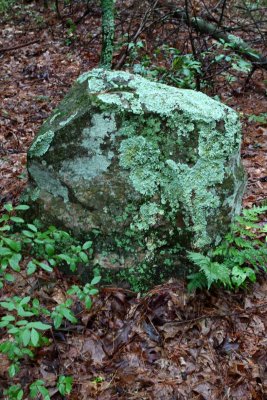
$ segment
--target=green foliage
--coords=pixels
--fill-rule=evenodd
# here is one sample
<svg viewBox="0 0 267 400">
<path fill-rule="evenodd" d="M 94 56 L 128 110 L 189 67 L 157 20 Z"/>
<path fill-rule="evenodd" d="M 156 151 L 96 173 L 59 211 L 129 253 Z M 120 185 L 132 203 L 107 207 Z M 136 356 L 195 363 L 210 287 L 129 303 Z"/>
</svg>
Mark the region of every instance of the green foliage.
<svg viewBox="0 0 267 400">
<path fill-rule="evenodd" d="M 24 391 L 22 389 L 20 384 L 16 384 L 18 385 L 11 385 L 8 389 L 4 390 L 4 397 L 5 395 L 8 399 L 9 400 L 22 400 L 23 398 Z"/>
<path fill-rule="evenodd" d="M 55 328 L 58 329 L 61 325 L 63 321 L 64 318 L 68 320 L 70 322 L 74 324 L 78 321 L 77 320 L 74 315 L 70 307 L 71 307 L 73 303 L 71 299 L 67 299 L 66 302 L 62 303 L 55 307 L 55 309 L 52 313 L 51 316 L 53 320 Z"/>
<path fill-rule="evenodd" d="M 35 224 L 26 223 L 22 217 L 16 215 L 16 211 L 22 212 L 27 211 L 29 207 L 25 204 L 14 207 L 10 204 L 6 204 L 3 209 L 7 212 L 0 217 L 0 288 L 4 294 L 6 286 L 15 284 L 18 275 L 25 276 L 34 274 L 37 278 L 40 273 L 45 274 L 51 273 L 55 267 L 67 266 L 71 271 L 75 271 L 79 263 L 89 263 L 93 252 L 91 240 L 80 244 L 66 232 L 51 226 L 48 230 L 43 231 Z M 26 358 L 31 358 L 35 356 L 36 349 L 50 344 L 50 338 L 45 336 L 45 332 L 49 334 L 51 330 L 59 328 L 65 319 L 74 325 L 77 321 L 72 309 L 75 296 L 83 304 L 85 309 L 89 309 L 92 305 L 92 297 L 99 292 L 95 287 L 101 279 L 98 273 L 86 286 L 73 286 L 69 293 L 73 298 L 67 297 L 63 303 L 57 305 L 52 311 L 43 306 L 37 298 L 32 298 L 29 294 L 23 297 L 6 295 L 1 295 L 0 308 L 3 312 L 0 321 L 0 328 L 6 335 L 8 339 L 0 342 L 0 352 L 7 355 L 12 364 L 8 369 L 9 377 L 13 379 L 20 369 L 20 362 Z M 42 380 L 37 380 L 29 386 L 29 394 L 31 398 L 37 398 L 50 399 L 49 393 Z M 25 394 L 20 385 L 12 385 L 3 392 L 8 399 L 21 400 Z M 65 396 L 71 392 L 72 384 L 72 377 L 60 376 L 57 384 L 60 393 Z"/>
<path fill-rule="evenodd" d="M 189 286 L 190 291 L 199 288 L 210 287 L 214 284 L 220 284 L 232 288 L 244 287 L 248 281 L 256 282 L 256 273 L 262 270 L 266 272 L 267 258 L 267 254 L 266 241 L 259 240 L 259 236 L 267 232 L 267 225 L 263 226 L 259 223 L 259 215 L 267 212 L 267 206 L 262 206 L 243 210 L 243 215 L 236 217 L 230 231 L 226 236 L 224 240 L 215 250 L 211 250 L 208 255 L 192 252 L 188 252 L 188 259 L 198 267 L 199 271 L 188 276 L 190 281 Z"/>
<path fill-rule="evenodd" d="M 100 282 L 101 278 L 100 276 L 95 276 L 90 283 L 85 284 L 83 287 L 77 286 L 79 285 L 74 285 L 68 290 L 68 294 L 73 295 L 77 295 L 78 299 L 83 302 L 84 302 L 86 309 L 90 309 L 92 305 L 92 301 L 91 296 L 98 294 L 98 290 L 94 286 Z"/>
<path fill-rule="evenodd" d="M 61 395 L 64 396 L 70 394 L 72 389 L 73 382 L 73 378 L 70 376 L 62 376 L 64 375 L 60 376 L 59 377 L 57 384 L 57 387 Z"/>
<path fill-rule="evenodd" d="M 14 215 L 15 211 L 25 211 L 29 206 L 21 205 L 14 208 L 10 203 L 4 206 L 7 212 L 0 219 L 1 226 L 0 227 L 0 288 L 3 287 L 3 281 L 14 282 L 14 272 L 20 272 L 20 265 L 24 256 L 31 255 L 30 259 L 27 263 L 27 274 L 31 275 L 40 269 L 51 273 L 54 267 L 63 265 L 67 265 L 71 271 L 75 271 L 79 263 L 89 263 L 89 258 L 92 254 L 91 241 L 81 245 L 65 231 L 59 230 L 52 226 L 45 231 L 40 231 L 37 226 L 33 224 L 25 223 L 23 219 Z"/>
<path fill-rule="evenodd" d="M 160 48 L 155 50 L 152 60 L 147 54 L 142 58 L 140 64 L 135 63 L 133 66 L 134 72 L 149 78 L 155 79 L 160 82 L 181 88 L 196 89 L 196 79 L 201 73 L 201 62 L 194 59 L 193 55 L 191 54 L 182 55 L 178 49 L 164 45 Z M 130 54 L 134 53 L 134 58 L 137 58 L 137 50 L 142 49 L 139 41 L 135 47 L 130 47 Z M 159 66 L 159 60 L 163 58 L 167 61 L 165 66 Z"/>
<path fill-rule="evenodd" d="M 41 395 L 43 400 L 50 400 L 50 397 L 48 389 L 45 386 L 45 384 L 43 380 L 35 380 L 30 386 L 30 398 L 34 399 L 39 398 L 39 395 Z"/>
<path fill-rule="evenodd" d="M 262 113 L 258 115 L 255 115 L 253 114 L 249 116 L 248 121 L 251 122 L 255 122 L 259 124 L 267 124 L 267 113 Z"/>
<path fill-rule="evenodd" d="M 69 17 L 66 21 L 67 30 L 66 31 L 66 36 L 65 43 L 68 47 L 69 46 L 76 40 L 77 40 L 77 34 L 76 36 L 77 27 L 73 20 L 70 18 Z"/>
<path fill-rule="evenodd" d="M 14 5 L 15 1 L 16 0 L 0 0 L 0 13 L 4 13 L 8 11 L 9 11 L 10 8 Z"/>
</svg>

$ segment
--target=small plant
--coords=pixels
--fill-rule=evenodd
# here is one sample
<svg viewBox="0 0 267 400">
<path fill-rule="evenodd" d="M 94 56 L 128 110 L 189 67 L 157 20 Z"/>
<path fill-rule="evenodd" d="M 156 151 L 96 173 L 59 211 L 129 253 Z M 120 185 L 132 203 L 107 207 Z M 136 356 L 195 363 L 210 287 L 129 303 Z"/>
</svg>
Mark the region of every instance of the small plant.
<svg viewBox="0 0 267 400">
<path fill-rule="evenodd" d="M 72 306 L 73 302 L 71 299 L 67 299 L 66 302 L 62 303 L 55 307 L 54 311 L 51 313 L 51 317 L 54 323 L 55 328 L 58 329 L 61 325 L 63 321 L 64 318 L 68 320 L 70 322 L 74 324 L 78 321 L 77 320 L 74 315 L 70 307 Z"/>
<path fill-rule="evenodd" d="M 59 391 L 62 396 L 69 395 L 71 392 L 72 391 L 73 379 L 71 376 L 65 376 L 61 375 L 63 376 L 59 376 L 57 384 L 57 387 Z"/>
<path fill-rule="evenodd" d="M 48 389 L 46 388 L 43 380 L 37 380 L 31 384 L 30 387 L 30 398 L 35 399 L 39 398 L 39 395 L 41 395 L 43 399 L 44 400 L 50 400 L 50 397 Z"/>
<path fill-rule="evenodd" d="M 105 378 L 104 378 L 100 376 L 97 376 L 93 378 L 92 381 L 93 383 L 97 384 L 101 383 L 105 381 Z"/>
<path fill-rule="evenodd" d="M 73 295 L 77 295 L 78 299 L 83 302 L 84 302 L 85 306 L 86 309 L 90 309 L 92 305 L 92 301 L 91 296 L 98 294 L 98 290 L 94 286 L 100 282 L 102 276 L 96 275 L 91 282 L 86 284 L 82 287 L 75 285 L 74 285 L 68 290 L 68 294 Z"/>
<path fill-rule="evenodd" d="M 22 400 L 23 398 L 23 393 L 24 395 L 23 389 L 22 389 L 20 384 L 16 384 L 18 385 L 11 385 L 8 389 L 4 390 L 4 396 L 10 400 Z"/>
<path fill-rule="evenodd" d="M 66 22 L 67 27 L 65 43 L 68 47 L 69 46 L 77 39 L 76 30 L 77 32 L 77 27 L 71 18 L 68 18 Z"/>
<path fill-rule="evenodd" d="M 210 286 L 217 283 L 232 288 L 245 286 L 247 281 L 256 282 L 256 272 L 267 270 L 267 253 L 266 242 L 261 241 L 258 237 L 267 231 L 267 226 L 261 226 L 259 223 L 259 215 L 267 212 L 267 205 L 260 207 L 255 207 L 249 210 L 244 209 L 242 216 L 236 217 L 235 221 L 232 225 L 231 230 L 226 236 L 223 242 L 216 249 L 211 251 L 206 255 L 194 252 L 188 252 L 188 259 L 198 267 L 199 271 L 188 276 L 190 281 L 189 286 L 190 291 L 197 288 L 212 287 Z"/>
<path fill-rule="evenodd" d="M 258 115 L 255 115 L 253 114 L 248 117 L 249 122 L 255 122 L 259 124 L 267 124 L 267 113 L 262 113 Z"/>
</svg>

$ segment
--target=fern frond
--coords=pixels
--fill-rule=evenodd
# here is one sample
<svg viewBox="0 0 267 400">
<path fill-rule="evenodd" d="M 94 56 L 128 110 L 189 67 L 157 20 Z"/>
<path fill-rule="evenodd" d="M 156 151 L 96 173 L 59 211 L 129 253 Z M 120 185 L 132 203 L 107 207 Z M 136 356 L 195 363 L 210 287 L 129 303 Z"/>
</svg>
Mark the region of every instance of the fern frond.
<svg viewBox="0 0 267 400">
<path fill-rule="evenodd" d="M 230 272 L 227 266 L 223 264 L 216 262 L 212 262 L 210 258 L 202 254 L 193 252 L 189 252 L 188 255 L 189 260 L 196 264 L 205 275 L 207 282 L 208 290 L 212 284 L 218 281 L 225 285 L 230 285 Z"/>
<path fill-rule="evenodd" d="M 207 280 L 204 273 L 200 272 L 199 272 L 188 275 L 188 279 L 191 281 L 188 284 L 187 289 L 188 287 L 189 292 L 193 292 L 197 290 L 198 289 L 203 289 L 207 287 Z"/>
</svg>

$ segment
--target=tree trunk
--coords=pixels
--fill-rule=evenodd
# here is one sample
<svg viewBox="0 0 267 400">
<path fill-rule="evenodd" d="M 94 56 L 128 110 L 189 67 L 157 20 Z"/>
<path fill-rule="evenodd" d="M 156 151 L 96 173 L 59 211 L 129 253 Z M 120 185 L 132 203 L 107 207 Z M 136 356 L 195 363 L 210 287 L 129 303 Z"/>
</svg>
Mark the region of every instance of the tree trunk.
<svg viewBox="0 0 267 400">
<path fill-rule="evenodd" d="M 115 8 L 114 3 L 115 5 L 115 0 L 101 0 L 102 18 L 102 46 L 100 62 L 100 66 L 106 69 L 111 69 L 113 54 L 113 48 L 115 28 L 114 18 Z"/>
</svg>

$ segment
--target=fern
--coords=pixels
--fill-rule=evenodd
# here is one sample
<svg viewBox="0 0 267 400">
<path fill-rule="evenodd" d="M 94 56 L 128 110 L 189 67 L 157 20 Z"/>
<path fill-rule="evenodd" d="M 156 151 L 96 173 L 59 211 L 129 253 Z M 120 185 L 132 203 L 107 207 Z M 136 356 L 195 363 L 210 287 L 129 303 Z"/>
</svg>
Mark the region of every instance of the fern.
<svg viewBox="0 0 267 400">
<path fill-rule="evenodd" d="M 257 272 L 267 270 L 267 253 L 266 240 L 262 241 L 257 238 L 267 232 L 267 225 L 262 226 L 258 223 L 260 215 L 267 211 L 267 206 L 262 206 L 243 211 L 243 215 L 237 217 L 231 227 L 231 231 L 226 236 L 222 243 L 215 249 L 209 252 L 209 256 L 194 252 L 188 252 L 188 259 L 198 267 L 199 271 L 188 276 L 189 282 L 188 286 L 189 290 L 206 287 L 210 288 L 214 284 L 222 284 L 231 288 L 236 287 L 244 286 L 247 281 L 255 282 Z"/>
<path fill-rule="evenodd" d="M 197 273 L 189 274 L 187 278 L 189 279 L 188 288 L 189 291 L 192 292 L 196 291 L 198 289 L 205 289 L 207 286 L 208 285 L 207 280 L 203 272 L 195 272 Z"/>
<path fill-rule="evenodd" d="M 189 252 L 188 255 L 189 260 L 196 264 L 200 269 L 200 271 L 204 274 L 207 281 L 208 290 L 212 284 L 218 281 L 225 285 L 230 285 L 230 271 L 226 265 L 216 262 L 212 262 L 209 257 L 202 254 L 193 252 Z"/>
</svg>

